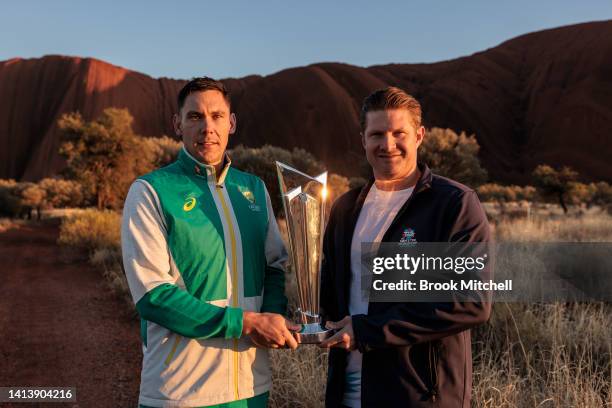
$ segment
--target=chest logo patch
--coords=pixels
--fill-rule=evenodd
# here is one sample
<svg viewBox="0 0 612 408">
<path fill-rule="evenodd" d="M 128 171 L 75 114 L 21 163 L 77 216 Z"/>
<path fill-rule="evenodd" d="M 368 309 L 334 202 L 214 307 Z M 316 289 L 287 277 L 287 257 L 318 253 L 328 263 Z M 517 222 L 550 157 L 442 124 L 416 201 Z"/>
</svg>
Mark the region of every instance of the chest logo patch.
<svg viewBox="0 0 612 408">
<path fill-rule="evenodd" d="M 245 187 L 239 186 L 238 189 L 242 194 L 250 203 L 254 204 L 255 202 L 255 198 L 253 192 L 249 190 L 249 189 Z"/>
<path fill-rule="evenodd" d="M 191 197 L 187 198 L 183 206 L 183 210 L 186 212 L 188 212 L 192 210 L 196 205 L 197 201 L 195 197 Z"/>
<path fill-rule="evenodd" d="M 414 245 L 418 242 L 417 241 L 415 237 L 415 230 L 411 228 L 407 228 L 402 231 L 402 236 L 399 241 L 400 244 L 409 245 Z"/>
</svg>

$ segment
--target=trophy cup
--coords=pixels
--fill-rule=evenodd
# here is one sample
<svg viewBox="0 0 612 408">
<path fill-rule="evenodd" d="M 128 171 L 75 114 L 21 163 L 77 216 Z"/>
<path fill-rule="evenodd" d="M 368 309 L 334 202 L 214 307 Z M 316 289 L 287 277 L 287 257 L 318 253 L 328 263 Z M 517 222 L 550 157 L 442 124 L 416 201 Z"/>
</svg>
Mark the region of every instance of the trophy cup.
<svg viewBox="0 0 612 408">
<path fill-rule="evenodd" d="M 325 203 L 327 192 L 327 171 L 316 177 L 312 177 L 284 164 L 277 161 L 276 165 L 283 205 L 286 218 L 291 258 L 297 281 L 299 307 L 297 312 L 302 328 L 299 333 L 299 342 L 307 344 L 319 343 L 332 335 L 335 331 L 322 328 L 319 312 L 320 282 L 320 275 L 323 237 L 325 218 Z"/>
</svg>

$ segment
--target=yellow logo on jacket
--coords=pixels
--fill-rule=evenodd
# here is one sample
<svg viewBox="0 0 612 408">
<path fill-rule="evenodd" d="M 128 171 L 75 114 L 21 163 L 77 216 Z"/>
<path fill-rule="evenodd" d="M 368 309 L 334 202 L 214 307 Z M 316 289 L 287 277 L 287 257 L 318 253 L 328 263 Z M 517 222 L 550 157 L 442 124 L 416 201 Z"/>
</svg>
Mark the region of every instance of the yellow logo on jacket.
<svg viewBox="0 0 612 408">
<path fill-rule="evenodd" d="M 187 212 L 192 210 L 195 206 L 197 202 L 196 198 L 194 197 L 190 197 L 186 199 L 186 200 L 183 207 L 183 210 Z"/>
<path fill-rule="evenodd" d="M 247 200 L 253 204 L 255 203 L 255 197 L 252 191 L 251 191 L 247 188 L 242 186 L 238 186 L 238 189 Z"/>
</svg>

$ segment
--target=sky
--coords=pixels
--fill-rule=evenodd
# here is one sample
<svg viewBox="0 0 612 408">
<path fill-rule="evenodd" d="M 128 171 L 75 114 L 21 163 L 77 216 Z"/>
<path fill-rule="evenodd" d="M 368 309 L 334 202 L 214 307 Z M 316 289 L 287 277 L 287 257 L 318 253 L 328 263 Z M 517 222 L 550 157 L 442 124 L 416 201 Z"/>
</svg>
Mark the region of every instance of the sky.
<svg viewBox="0 0 612 408">
<path fill-rule="evenodd" d="M 41 1 L 0 1 L 0 61 L 15 57 L 30 58 L 51 54 L 92 57 L 155 77 L 187 78 L 203 75 L 219 78 L 240 77 L 253 74 L 268 75 L 283 69 L 321 62 L 340 62 L 361 66 L 395 63 L 416 63 L 441 61 L 467 55 L 493 47 L 509 39 L 530 32 L 584 22 L 612 19 L 612 0 L 598 0 L 581 2 L 564 0 L 514 1 L 469 0 L 461 1 L 303 1 L 153 1 Z"/>
</svg>

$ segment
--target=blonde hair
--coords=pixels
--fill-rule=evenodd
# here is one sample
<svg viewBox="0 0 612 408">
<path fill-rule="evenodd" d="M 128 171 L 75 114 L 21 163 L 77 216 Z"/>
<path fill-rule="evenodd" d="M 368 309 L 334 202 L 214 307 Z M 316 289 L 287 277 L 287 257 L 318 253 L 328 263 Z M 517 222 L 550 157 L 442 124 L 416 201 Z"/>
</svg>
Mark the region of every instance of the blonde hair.
<svg viewBox="0 0 612 408">
<path fill-rule="evenodd" d="M 366 116 L 369 111 L 377 111 L 399 109 L 406 109 L 410 112 L 415 128 L 420 128 L 422 119 L 422 112 L 420 103 L 413 97 L 398 87 L 387 87 L 375 91 L 364 99 L 360 114 L 360 122 L 361 130 L 365 132 L 366 124 Z"/>
</svg>

